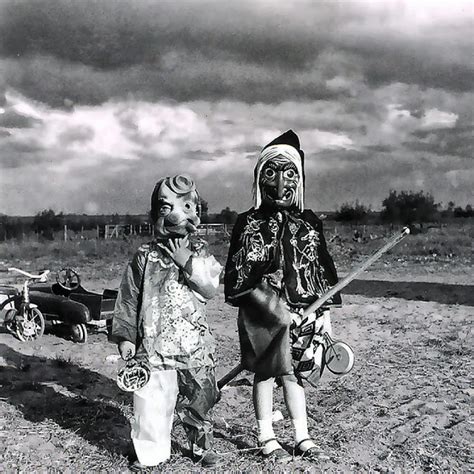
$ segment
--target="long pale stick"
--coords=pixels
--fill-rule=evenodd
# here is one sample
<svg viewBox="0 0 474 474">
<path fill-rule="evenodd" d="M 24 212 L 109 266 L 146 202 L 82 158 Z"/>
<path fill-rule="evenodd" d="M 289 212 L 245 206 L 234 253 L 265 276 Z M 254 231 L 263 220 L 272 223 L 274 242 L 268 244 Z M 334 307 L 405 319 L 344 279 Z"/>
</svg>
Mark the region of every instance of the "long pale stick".
<svg viewBox="0 0 474 474">
<path fill-rule="evenodd" d="M 382 247 L 378 250 L 359 266 L 355 269 L 317 300 L 305 309 L 304 316 L 308 315 L 315 311 L 326 303 L 331 298 L 345 287 L 361 273 L 365 270 L 377 260 L 385 253 L 396 245 L 410 233 L 410 229 L 408 227 L 404 227 L 400 233 L 394 236 Z M 239 364 L 221 378 L 217 384 L 219 389 L 225 386 L 243 370 L 242 364 Z"/>
<path fill-rule="evenodd" d="M 397 244 L 410 233 L 410 229 L 408 227 L 404 227 L 401 232 L 401 233 L 394 236 L 383 246 L 358 267 L 351 272 L 317 300 L 305 309 L 304 316 L 307 316 L 315 311 L 342 289 L 345 287 L 361 273 L 364 271 L 385 253 Z"/>
</svg>

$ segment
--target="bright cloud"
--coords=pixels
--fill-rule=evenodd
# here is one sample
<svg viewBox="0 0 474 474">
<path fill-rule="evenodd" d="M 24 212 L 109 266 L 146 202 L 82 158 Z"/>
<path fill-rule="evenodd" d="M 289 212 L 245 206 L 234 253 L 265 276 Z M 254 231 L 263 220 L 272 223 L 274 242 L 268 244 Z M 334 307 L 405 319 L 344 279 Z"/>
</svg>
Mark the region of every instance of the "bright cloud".
<svg viewBox="0 0 474 474">
<path fill-rule="evenodd" d="M 421 128 L 427 129 L 431 129 L 450 128 L 454 127 L 458 118 L 458 114 L 443 111 L 436 109 L 432 109 L 426 110 L 423 116 L 422 121 Z"/>
</svg>

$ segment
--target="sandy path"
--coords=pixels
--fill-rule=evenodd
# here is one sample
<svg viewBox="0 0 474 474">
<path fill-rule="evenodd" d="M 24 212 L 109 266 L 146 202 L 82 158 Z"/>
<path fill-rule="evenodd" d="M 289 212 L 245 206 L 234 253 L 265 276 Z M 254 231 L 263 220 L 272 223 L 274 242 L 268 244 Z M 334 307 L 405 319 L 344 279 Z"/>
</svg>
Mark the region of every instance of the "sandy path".
<svg viewBox="0 0 474 474">
<path fill-rule="evenodd" d="M 311 432 L 332 458 L 320 467 L 296 460 L 287 467 L 292 468 L 338 471 L 449 470 L 465 473 L 473 468 L 469 457 L 473 431 L 470 405 L 473 393 L 472 366 L 472 301 L 467 298 L 464 305 L 449 304 L 449 297 L 436 296 L 440 289 L 425 280 L 424 288 L 405 286 L 396 296 L 382 292 L 393 290 L 393 285 L 357 291 L 344 297 L 344 307 L 333 311 L 333 324 L 335 336 L 348 342 L 354 349 L 356 361 L 353 371 L 342 377 L 325 374 L 318 389 L 308 388 L 308 406 Z M 117 367 L 115 346 L 107 342 L 105 332 L 92 333 L 87 344 L 80 345 L 49 334 L 34 343 L 23 343 L 2 331 L 0 338 L 0 467 L 31 472 L 43 468 L 80 471 L 95 469 L 125 470 L 129 434 L 130 396 L 119 391 L 114 382 Z M 215 410 L 216 449 L 224 453 L 227 465 L 239 470 L 272 469 L 249 451 L 255 444 L 250 375 L 243 373 L 237 386 L 227 388 Z M 221 295 L 208 305 L 209 318 L 218 342 L 218 374 L 222 375 L 238 362 L 236 310 L 226 305 Z M 285 418 L 274 425 L 283 442 L 291 449 L 290 424 L 280 393 L 276 392 L 276 406 Z M 96 280 L 84 277 L 88 287 L 97 289 L 117 286 L 118 276 Z M 191 462 L 177 453 L 166 467 L 170 470 L 195 468 Z M 387 281 L 387 275 L 378 270 L 364 276 L 373 281 Z M 175 438 L 179 446 L 184 444 L 183 432 L 178 427 Z M 460 272 L 454 272 L 443 283 L 452 283 Z M 404 282 L 406 274 L 402 270 L 394 281 Z M 83 270 L 84 276 L 93 271 L 92 266 Z"/>
</svg>

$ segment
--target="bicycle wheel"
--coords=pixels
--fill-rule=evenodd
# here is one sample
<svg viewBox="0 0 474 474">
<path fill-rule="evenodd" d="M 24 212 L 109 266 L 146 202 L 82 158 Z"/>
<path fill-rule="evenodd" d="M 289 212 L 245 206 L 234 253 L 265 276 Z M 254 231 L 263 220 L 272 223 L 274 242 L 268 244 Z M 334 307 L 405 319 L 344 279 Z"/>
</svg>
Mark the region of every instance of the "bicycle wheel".
<svg viewBox="0 0 474 474">
<path fill-rule="evenodd" d="M 329 344 L 324 353 L 324 362 L 329 371 L 337 375 L 347 374 L 352 369 L 354 362 L 354 354 L 350 346 L 344 342 L 340 341 L 334 341 Z"/>
<path fill-rule="evenodd" d="M 45 326 L 45 322 L 42 312 L 37 308 L 27 308 L 24 313 L 23 317 L 17 315 L 16 320 L 16 334 L 18 338 L 22 341 L 31 341 L 36 339 L 42 336 L 44 332 Z"/>
</svg>

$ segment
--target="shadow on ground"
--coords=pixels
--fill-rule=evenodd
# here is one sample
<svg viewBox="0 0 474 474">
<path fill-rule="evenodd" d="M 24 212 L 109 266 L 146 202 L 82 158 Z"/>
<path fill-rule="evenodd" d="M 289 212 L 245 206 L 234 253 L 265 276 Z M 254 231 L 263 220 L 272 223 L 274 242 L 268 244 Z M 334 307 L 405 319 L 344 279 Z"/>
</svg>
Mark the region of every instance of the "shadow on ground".
<svg viewBox="0 0 474 474">
<path fill-rule="evenodd" d="M 61 359 L 52 359 L 22 354 L 4 344 L 0 344 L 0 353 L 4 365 L 0 367 L 0 397 L 23 413 L 24 418 L 34 423 L 47 421 L 51 421 L 65 429 L 78 435 L 95 446 L 112 454 L 125 454 L 130 450 L 129 438 L 130 426 L 122 408 L 129 402 L 111 379 L 99 373 L 81 367 L 69 361 Z M 104 388 L 104 397 L 100 399 L 87 397 L 89 387 L 98 384 Z"/>
<path fill-rule="evenodd" d="M 410 300 L 438 302 L 444 304 L 456 304 L 474 306 L 474 285 L 456 285 L 439 283 L 417 282 L 384 281 L 378 280 L 354 280 L 342 291 L 346 294 L 360 295 L 377 298 L 382 297 L 392 297 Z"/>
</svg>

